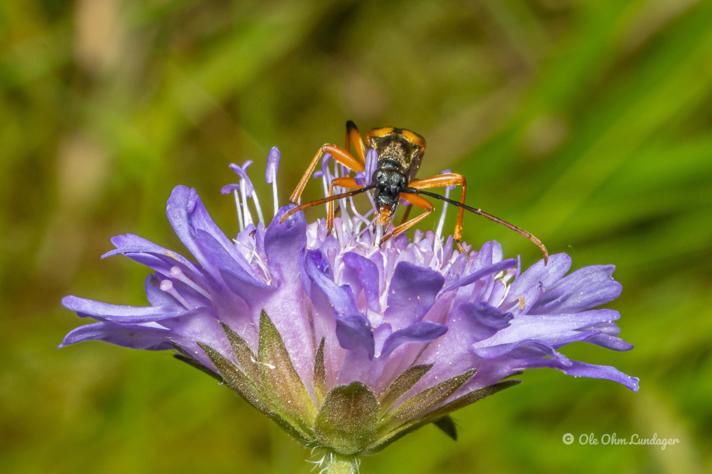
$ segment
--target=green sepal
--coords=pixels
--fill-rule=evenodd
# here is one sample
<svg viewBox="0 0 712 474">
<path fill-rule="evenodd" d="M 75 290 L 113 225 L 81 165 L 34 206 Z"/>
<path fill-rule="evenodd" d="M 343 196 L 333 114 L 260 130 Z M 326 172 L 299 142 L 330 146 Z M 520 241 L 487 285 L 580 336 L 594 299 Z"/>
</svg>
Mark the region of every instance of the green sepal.
<svg viewBox="0 0 712 474">
<path fill-rule="evenodd" d="M 368 447 L 374 439 L 379 410 L 379 403 L 375 396 L 366 385 L 360 382 L 354 382 L 350 384 L 337 387 L 330 391 L 316 419 L 315 428 L 315 433 L 318 443 L 342 455 L 350 455 L 359 453 Z"/>
<path fill-rule="evenodd" d="M 316 408 L 298 373 L 295 369 L 281 336 L 267 314 L 263 311 L 260 318 L 259 344 L 258 351 L 258 377 L 261 394 L 276 411 L 285 418 L 301 426 L 306 432 L 316 416 Z"/>
<path fill-rule="evenodd" d="M 260 401 L 259 392 L 257 388 L 239 369 L 235 364 L 213 348 L 205 344 L 198 342 L 198 345 L 210 359 L 215 366 L 224 383 L 241 395 L 245 400 L 256 408 L 261 411 L 267 411 L 267 407 Z"/>
<path fill-rule="evenodd" d="M 416 419 L 404 424 L 389 432 L 384 434 L 380 434 L 379 439 L 362 454 L 371 454 L 380 451 L 402 437 L 428 424 L 439 420 L 453 411 L 480 400 L 495 393 L 520 383 L 522 381 L 513 379 L 503 381 L 468 393 L 427 414 L 420 419 Z"/>
<path fill-rule="evenodd" d="M 226 324 L 222 321 L 220 324 L 229 342 L 241 370 L 250 380 L 257 380 L 258 376 L 258 366 L 256 362 L 256 358 L 246 341 Z"/>
<path fill-rule="evenodd" d="M 315 357 L 314 370 L 313 376 L 314 382 L 314 394 L 317 400 L 317 404 L 319 405 L 323 402 L 326 395 L 327 388 L 326 385 L 326 373 L 324 357 L 325 339 L 322 338 Z"/>
<path fill-rule="evenodd" d="M 458 375 L 430 388 L 424 390 L 406 400 L 391 412 L 387 417 L 390 422 L 385 424 L 391 428 L 411 420 L 415 420 L 432 411 L 434 407 L 440 404 L 453 394 L 459 388 L 474 376 L 476 369 L 471 369 L 459 375 Z"/>
<path fill-rule="evenodd" d="M 472 391 L 444 405 L 428 415 L 432 417 L 442 416 L 476 402 L 495 393 L 519 384 L 522 380 L 512 379 L 508 379 L 477 390 Z"/>
<path fill-rule="evenodd" d="M 222 378 L 219 374 L 212 370 L 204 366 L 187 355 L 181 351 L 177 353 L 173 354 L 173 357 L 178 360 L 185 363 L 190 366 L 210 376 L 220 382 L 224 382 Z"/>
<path fill-rule="evenodd" d="M 311 437 L 308 432 L 303 431 L 300 427 L 294 426 L 265 404 L 264 404 L 260 398 L 258 389 L 235 365 L 216 350 L 209 346 L 198 342 L 198 345 L 207 355 L 216 367 L 223 382 L 236 392 L 246 401 L 255 408 L 272 419 L 289 434 L 301 442 L 305 444 L 309 442 Z"/>
<path fill-rule="evenodd" d="M 435 426 L 439 429 L 446 435 L 454 441 L 457 441 L 457 428 L 451 416 L 445 416 L 432 422 L 434 426 Z"/>
<path fill-rule="evenodd" d="M 431 368 L 432 364 L 428 365 L 417 365 L 410 368 L 402 373 L 379 395 L 379 400 L 382 412 L 387 411 L 398 399 L 415 385 Z"/>
</svg>

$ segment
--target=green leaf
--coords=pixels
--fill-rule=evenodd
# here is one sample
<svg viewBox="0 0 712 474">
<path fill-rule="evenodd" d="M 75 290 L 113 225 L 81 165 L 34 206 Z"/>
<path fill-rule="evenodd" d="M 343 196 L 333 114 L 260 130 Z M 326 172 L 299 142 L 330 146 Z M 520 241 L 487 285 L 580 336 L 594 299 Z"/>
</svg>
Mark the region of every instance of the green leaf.
<svg viewBox="0 0 712 474">
<path fill-rule="evenodd" d="M 457 441 L 457 429 L 455 424 L 453 420 L 450 416 L 446 416 L 433 421 L 432 423 L 454 441 Z"/>
<path fill-rule="evenodd" d="M 363 384 L 359 382 L 354 382 L 348 385 L 337 387 L 330 391 L 317 417 L 315 425 L 315 432 L 318 442 L 340 454 L 351 455 L 363 451 L 372 441 L 375 433 L 379 410 L 378 401 L 373 393 Z"/>
<path fill-rule="evenodd" d="M 404 394 L 414 386 L 431 368 L 432 364 L 428 365 L 419 365 L 411 367 L 399 375 L 379 396 L 382 412 L 386 412 L 390 407 L 394 403 Z"/>
<path fill-rule="evenodd" d="M 260 327 L 258 357 L 259 384 L 262 391 L 262 395 L 278 408 L 278 412 L 286 418 L 291 420 L 308 430 L 316 415 L 316 408 L 299 375 L 294 368 L 287 350 L 279 333 L 264 310 L 260 319 Z"/>
</svg>

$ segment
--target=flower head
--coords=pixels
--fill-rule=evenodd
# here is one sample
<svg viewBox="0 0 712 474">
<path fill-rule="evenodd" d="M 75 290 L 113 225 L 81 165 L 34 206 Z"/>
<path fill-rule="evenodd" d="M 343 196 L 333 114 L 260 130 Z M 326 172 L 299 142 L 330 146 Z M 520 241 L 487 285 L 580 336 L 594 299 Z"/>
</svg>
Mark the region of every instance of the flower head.
<svg viewBox="0 0 712 474">
<path fill-rule="evenodd" d="M 278 149 L 271 149 L 265 179 L 273 186 L 274 216 L 268 223 L 248 173 L 249 162 L 242 166 L 232 165 L 240 183 L 224 186 L 223 192 L 234 195 L 240 232 L 229 239 L 212 220 L 195 190 L 180 185 L 172 191 L 167 207 L 167 218 L 193 260 L 130 233 L 112 238 L 115 249 L 104 255 L 124 255 L 152 269 L 144 285 L 149 306 L 137 307 L 109 304 L 72 296 L 63 298 L 64 306 L 97 322 L 76 328 L 65 337 L 62 346 L 88 340 L 100 340 L 132 348 L 176 351 L 177 357 L 216 376 L 307 445 L 321 447 L 337 455 L 348 456 L 377 451 L 404 434 L 431 421 L 454 437 L 450 412 L 518 382 L 507 377 L 530 368 L 552 367 L 570 375 L 609 379 L 637 391 L 639 381 L 613 368 L 571 360 L 558 350 L 573 342 L 587 342 L 619 351 L 632 348 L 618 336 L 618 311 L 598 308 L 619 296 L 622 286 L 612 278 L 613 266 L 589 266 L 569 273 L 572 260 L 565 254 L 556 254 L 522 271 L 519 259 L 504 259 L 499 243 L 487 242 L 478 250 L 454 247 L 452 238 L 442 239 L 442 218 L 436 232 L 416 232 L 412 240 L 403 235 L 378 247 L 379 227 L 373 224 L 374 212 L 359 213 L 351 200 L 342 200 L 333 235 L 321 220 L 308 224 L 301 212 L 280 223 L 289 206 L 279 208 L 277 189 Z M 326 159 L 321 174 L 324 184 L 342 171 Z"/>
</svg>

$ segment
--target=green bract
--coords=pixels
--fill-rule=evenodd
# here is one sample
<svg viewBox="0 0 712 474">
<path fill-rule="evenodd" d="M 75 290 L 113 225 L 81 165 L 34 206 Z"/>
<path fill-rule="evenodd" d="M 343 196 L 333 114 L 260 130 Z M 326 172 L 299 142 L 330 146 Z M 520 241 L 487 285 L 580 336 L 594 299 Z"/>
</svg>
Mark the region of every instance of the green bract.
<svg viewBox="0 0 712 474">
<path fill-rule="evenodd" d="M 517 380 L 508 380 L 471 392 L 444 404 L 464 384 L 474 376 L 475 369 L 470 370 L 421 391 L 412 391 L 413 387 L 430 369 L 431 365 L 418 365 L 405 370 L 382 393 L 375 393 L 363 383 L 355 382 L 334 387 L 327 391 L 325 384 L 324 345 L 322 340 L 314 362 L 314 393 L 310 393 L 294 368 L 280 335 L 267 314 L 263 311 L 260 319 L 259 344 L 256 356 L 244 340 L 225 324 L 223 328 L 232 348 L 232 354 L 222 354 L 208 345 L 199 344 L 218 370 L 217 376 L 253 406 L 274 420 L 291 435 L 309 447 L 319 447 L 342 456 L 357 456 L 376 452 L 402 436 L 429 423 L 433 423 L 454 440 L 457 433 L 448 413 L 520 382 Z"/>
</svg>

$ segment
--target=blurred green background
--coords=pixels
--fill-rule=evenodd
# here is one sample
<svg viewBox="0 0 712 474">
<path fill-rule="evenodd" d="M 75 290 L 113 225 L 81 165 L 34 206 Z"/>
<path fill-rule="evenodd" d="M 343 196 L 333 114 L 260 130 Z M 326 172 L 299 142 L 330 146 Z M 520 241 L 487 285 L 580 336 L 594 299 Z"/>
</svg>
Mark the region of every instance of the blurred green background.
<svg viewBox="0 0 712 474">
<path fill-rule="evenodd" d="M 534 231 L 555 251 L 570 252 L 576 265 L 613 262 L 626 291 L 613 306 L 621 311 L 623 335 L 637 347 L 623 354 L 592 347 L 571 347 L 567 355 L 616 366 L 642 379 L 638 395 L 607 381 L 568 378 L 555 371 L 527 372 L 524 384 L 457 413 L 461 439 L 455 444 L 429 426 L 363 462 L 363 473 L 699 473 L 712 471 L 712 2 L 689 0 L 605 0 L 341 1 L 318 1 L 76 0 L 0 1 L 0 392 L 0 471 L 12 473 L 307 473 L 307 452 L 226 389 L 166 354 L 131 351 L 95 342 L 57 351 L 62 335 L 81 322 L 58 303 L 69 292 L 115 302 L 142 303 L 143 268 L 120 259 L 99 260 L 113 234 L 131 231 L 180 249 L 162 213 L 173 184 L 196 186 L 219 223 L 229 232 L 236 230 L 233 205 L 218 193 L 221 185 L 235 180 L 225 165 L 251 158 L 261 170 L 269 147 L 277 143 L 283 152 L 280 186 L 284 197 L 319 144 L 342 140 L 345 119 L 354 119 L 364 129 L 388 124 L 412 128 L 427 137 L 429 146 L 422 177 L 448 167 L 466 174 L 471 184 L 471 202 Z M 564 445 L 560 439 L 566 432 L 679 438 L 679 444 L 668 448 Z M 529 264 L 537 257 L 535 248 L 519 237 L 473 216 L 467 218 L 466 238 L 475 244 L 500 238 L 509 254 L 522 253 Z"/>
</svg>

